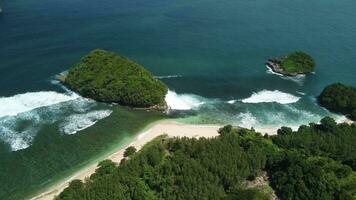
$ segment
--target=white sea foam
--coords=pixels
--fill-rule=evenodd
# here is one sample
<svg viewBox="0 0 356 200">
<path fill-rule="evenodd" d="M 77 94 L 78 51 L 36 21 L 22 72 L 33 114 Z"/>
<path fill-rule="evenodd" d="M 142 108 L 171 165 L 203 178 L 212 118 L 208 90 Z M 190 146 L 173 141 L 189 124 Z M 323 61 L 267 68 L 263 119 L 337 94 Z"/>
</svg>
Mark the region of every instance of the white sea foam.
<svg viewBox="0 0 356 200">
<path fill-rule="evenodd" d="M 304 96 L 306 94 L 303 92 L 297 91 L 297 93 Z"/>
<path fill-rule="evenodd" d="M 32 141 L 36 134 L 38 130 L 38 126 L 37 125 L 43 122 L 39 116 L 37 112 L 28 112 L 26 113 L 22 113 L 18 115 L 14 116 L 9 116 L 0 118 L 0 139 L 6 143 L 10 145 L 12 151 L 15 151 L 27 148 L 31 145 Z M 31 124 L 24 127 L 23 126 L 18 126 L 17 121 L 26 122 L 31 122 Z"/>
<path fill-rule="evenodd" d="M 166 75 L 164 76 L 155 76 L 155 78 L 160 79 L 166 79 L 175 78 L 179 78 L 183 76 L 179 75 Z"/>
<path fill-rule="evenodd" d="M 229 104 L 233 104 L 238 100 L 230 100 L 226 102 Z"/>
<path fill-rule="evenodd" d="M 254 115 L 253 117 L 253 114 L 249 112 L 245 112 L 243 113 L 239 113 L 236 117 L 236 118 L 238 122 L 238 126 L 246 128 L 250 128 L 255 126 L 258 125 L 258 121 Z"/>
<path fill-rule="evenodd" d="M 244 103 L 260 103 L 267 102 L 265 103 L 272 102 L 276 102 L 282 104 L 288 104 L 297 102 L 300 98 L 287 93 L 282 92 L 277 90 L 271 91 L 267 90 L 263 90 L 256 93 L 254 93 L 248 98 L 241 100 Z"/>
<path fill-rule="evenodd" d="M 304 74 L 300 74 L 295 76 L 286 76 L 282 74 L 274 72 L 271 68 L 266 65 L 267 69 L 266 73 L 271 74 L 279 76 L 283 79 L 288 80 L 295 82 L 300 85 L 303 85 L 305 79 L 305 75 Z"/>
<path fill-rule="evenodd" d="M 68 95 L 59 93 L 52 91 L 41 91 L 39 92 L 30 92 L 22 94 L 15 95 L 10 97 L 0 97 L 0 117 L 17 115 L 17 114 L 29 111 L 38 108 L 52 105 L 67 101 L 73 100 L 80 97 L 74 93 Z"/>
<path fill-rule="evenodd" d="M 30 134 L 29 135 L 30 131 L 18 132 L 14 131 L 11 127 L 7 128 L 8 127 L 0 127 L 0 137 L 2 140 L 10 145 L 12 151 L 16 151 L 22 149 L 24 149 L 30 146 L 30 142 L 32 141 L 32 134 Z"/>
<path fill-rule="evenodd" d="M 169 90 L 165 98 L 165 100 L 170 109 L 175 110 L 189 110 L 198 108 L 200 106 L 205 103 L 202 99 L 203 98 L 196 95 L 188 94 L 178 94 L 173 91 L 171 91 Z"/>
<path fill-rule="evenodd" d="M 304 83 L 305 79 L 305 75 L 299 74 L 301 75 L 291 76 L 283 76 L 282 79 L 289 80 L 297 83 L 297 84 L 302 86 Z"/>
<path fill-rule="evenodd" d="M 89 127 L 93 125 L 100 120 L 109 116 L 112 112 L 111 110 L 100 110 L 98 111 L 92 111 L 87 113 L 81 114 L 74 114 L 70 116 L 60 125 L 60 129 L 63 133 L 68 134 L 74 134 Z"/>
<path fill-rule="evenodd" d="M 96 105 L 94 101 L 83 98 L 76 94 L 70 91 L 62 94 L 52 91 L 45 91 L 41 92 L 32 92 L 15 95 L 11 97 L 0 97 L 0 139 L 9 145 L 12 151 L 16 151 L 27 148 L 31 145 L 38 132 L 42 129 L 44 125 L 52 124 L 56 124 L 65 118 L 70 112 L 82 113 L 89 112 L 90 108 Z"/>
<path fill-rule="evenodd" d="M 283 76 L 283 74 L 277 73 L 272 70 L 268 65 L 264 65 L 267 67 L 267 73 L 276 75 L 281 76 Z"/>
</svg>

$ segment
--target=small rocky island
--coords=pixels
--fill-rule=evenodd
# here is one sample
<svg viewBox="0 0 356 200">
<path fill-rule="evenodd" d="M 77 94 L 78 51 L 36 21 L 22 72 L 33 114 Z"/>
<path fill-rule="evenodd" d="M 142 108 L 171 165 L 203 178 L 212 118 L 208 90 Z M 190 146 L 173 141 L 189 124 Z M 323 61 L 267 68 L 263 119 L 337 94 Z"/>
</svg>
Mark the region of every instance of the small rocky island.
<svg viewBox="0 0 356 200">
<path fill-rule="evenodd" d="M 289 76 L 295 76 L 301 74 L 307 74 L 313 72 L 315 69 L 315 62 L 311 56 L 305 53 L 300 51 L 296 51 L 284 57 L 274 58 L 269 59 L 266 63 L 268 67 L 272 69 L 273 72 L 284 75 Z"/>
<path fill-rule="evenodd" d="M 67 74 L 59 78 L 64 84 L 74 91 L 85 97 L 93 99 L 101 102 L 116 103 L 136 108 L 162 110 L 166 110 L 165 95 L 167 94 L 168 90 L 167 86 L 162 82 L 154 78 L 153 75 L 139 64 L 125 57 L 109 51 L 97 49 L 82 58 L 80 62 L 76 64 L 69 70 Z"/>
<path fill-rule="evenodd" d="M 349 86 L 339 83 L 335 83 L 325 87 L 321 94 L 318 97 L 318 101 L 320 104 L 322 106 L 333 112 L 344 114 L 345 116 L 354 121 L 356 120 L 356 88 L 351 86 Z"/>
</svg>

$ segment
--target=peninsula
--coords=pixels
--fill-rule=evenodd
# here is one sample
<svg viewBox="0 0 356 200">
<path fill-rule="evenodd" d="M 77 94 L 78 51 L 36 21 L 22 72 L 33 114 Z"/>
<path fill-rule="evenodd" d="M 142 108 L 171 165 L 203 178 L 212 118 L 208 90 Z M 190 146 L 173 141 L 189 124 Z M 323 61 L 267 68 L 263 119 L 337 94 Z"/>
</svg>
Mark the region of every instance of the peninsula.
<svg viewBox="0 0 356 200">
<path fill-rule="evenodd" d="M 93 99 L 101 102 L 116 103 L 132 107 L 138 108 L 157 109 L 161 110 L 166 108 L 165 97 L 168 91 L 167 86 L 162 82 L 154 78 L 152 74 L 139 64 L 123 56 L 105 50 L 97 49 L 82 58 L 80 62 L 76 64 L 69 70 L 67 75 L 61 77 L 60 80 L 72 90 L 85 97 Z"/>
<path fill-rule="evenodd" d="M 276 73 L 288 76 L 295 76 L 301 74 L 307 74 L 313 72 L 315 68 L 315 62 L 311 56 L 301 51 L 296 51 L 284 57 L 280 57 L 268 59 L 266 63 L 266 65 L 270 68 Z"/>
</svg>

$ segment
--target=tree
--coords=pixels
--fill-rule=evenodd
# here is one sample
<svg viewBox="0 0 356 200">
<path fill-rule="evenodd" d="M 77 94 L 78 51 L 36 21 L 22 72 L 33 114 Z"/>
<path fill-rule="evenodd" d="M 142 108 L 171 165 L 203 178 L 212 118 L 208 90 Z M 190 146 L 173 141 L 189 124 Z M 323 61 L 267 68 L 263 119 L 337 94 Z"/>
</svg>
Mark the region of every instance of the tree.
<svg viewBox="0 0 356 200">
<path fill-rule="evenodd" d="M 351 86 L 348 86 L 340 83 L 337 83 L 326 86 L 318 97 L 318 102 L 324 107 L 330 110 L 331 111 L 341 113 L 346 115 L 351 118 L 351 119 L 356 120 L 356 88 Z"/>
<path fill-rule="evenodd" d="M 293 130 L 289 127 L 283 127 L 285 126 L 281 127 L 281 128 L 277 130 L 277 134 L 280 135 L 284 135 L 293 133 Z"/>
<path fill-rule="evenodd" d="M 127 148 L 126 148 L 124 153 L 124 157 L 129 157 L 133 155 L 133 153 L 134 155 L 136 151 L 137 151 L 135 147 L 131 146 Z"/>
</svg>

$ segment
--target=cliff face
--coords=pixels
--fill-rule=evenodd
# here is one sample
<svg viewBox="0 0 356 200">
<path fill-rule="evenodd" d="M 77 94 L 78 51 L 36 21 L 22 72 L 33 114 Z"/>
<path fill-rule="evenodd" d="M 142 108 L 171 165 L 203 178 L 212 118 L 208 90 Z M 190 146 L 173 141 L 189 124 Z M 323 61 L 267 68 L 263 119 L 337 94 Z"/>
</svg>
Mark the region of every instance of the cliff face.
<svg viewBox="0 0 356 200">
<path fill-rule="evenodd" d="M 268 59 L 266 63 L 267 66 L 272 69 L 273 72 L 283 75 L 288 76 L 297 76 L 299 74 L 304 74 L 306 73 L 289 72 L 285 71 L 281 65 L 281 60 L 283 59 L 279 58 L 271 58 L 273 59 Z"/>
<path fill-rule="evenodd" d="M 284 75 L 288 75 L 288 73 L 285 73 L 282 68 L 280 64 L 280 58 L 270 58 L 272 59 L 268 59 L 266 63 L 267 66 L 272 69 L 273 72 Z"/>
</svg>

